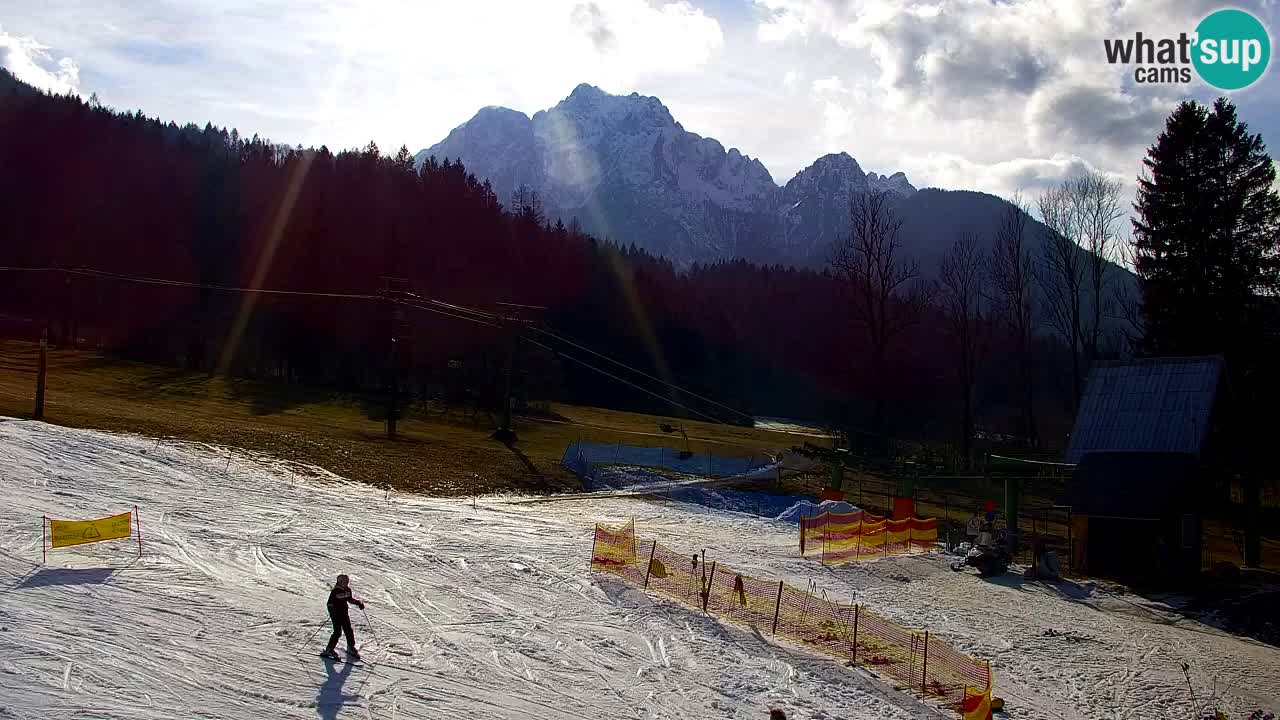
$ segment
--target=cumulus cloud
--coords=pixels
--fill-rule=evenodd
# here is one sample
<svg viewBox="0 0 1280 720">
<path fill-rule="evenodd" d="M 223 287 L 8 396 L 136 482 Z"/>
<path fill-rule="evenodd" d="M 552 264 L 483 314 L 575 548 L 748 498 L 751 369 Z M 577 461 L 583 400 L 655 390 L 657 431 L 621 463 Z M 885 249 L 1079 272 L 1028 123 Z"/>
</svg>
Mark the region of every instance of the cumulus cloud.
<svg viewBox="0 0 1280 720">
<path fill-rule="evenodd" d="M 1136 84 L 1128 69 L 1106 64 L 1102 39 L 1131 36 L 1139 29 L 1149 36 L 1170 36 L 1193 29 L 1201 18 L 1221 4 L 1211 0 L 1021 0 L 1012 3 L 980 0 L 757 0 L 757 39 L 767 47 L 808 54 L 815 66 L 843 66 L 837 73 L 813 71 L 810 111 L 823 120 L 820 136 L 826 148 L 837 138 L 866 166 L 906 170 L 916 184 L 1004 192 L 1045 186 L 1086 168 L 1100 169 L 1132 184 L 1144 150 L 1160 131 L 1165 117 L 1179 100 L 1208 94 L 1204 88 Z M 1254 10 L 1267 20 L 1274 5 L 1266 0 Z"/>
<path fill-rule="evenodd" d="M 1124 151 L 1150 142 L 1177 100 L 1173 93 L 1129 94 L 1118 87 L 1067 81 L 1049 87 L 1030 98 L 1026 106 L 1025 119 L 1031 144 L 1035 147 L 1097 145 L 1102 150 Z"/>
<path fill-rule="evenodd" d="M 1007 197 L 1017 194 L 1033 196 L 1048 188 L 1058 185 L 1065 179 L 1078 176 L 1088 171 L 1099 171 L 1121 181 L 1128 181 L 1128 177 L 1103 170 L 1075 154 L 1057 153 L 1047 157 L 1018 157 L 992 162 L 975 161 L 955 153 L 932 153 L 924 156 L 911 156 L 904 158 L 904 170 L 911 176 L 934 178 L 934 184 L 942 187 L 972 189 Z"/>
<path fill-rule="evenodd" d="M 5 9 L 0 58 L 23 79 L 64 91 L 81 87 L 77 65 L 63 55 L 78 59 L 103 102 L 178 121 L 234 126 L 281 142 L 353 147 L 375 140 L 384 149 L 429 147 L 484 106 L 500 105 L 531 113 L 553 105 L 584 81 L 612 92 L 659 96 L 685 127 L 760 158 L 780 183 L 824 153 L 847 151 L 867 169 L 886 174 L 903 169 L 915 185 L 978 189 L 1001 193 L 1039 188 L 1086 166 L 1117 174 L 1132 185 L 1143 154 L 1178 99 L 1209 99 L 1208 90 L 1136 85 L 1123 70 L 1105 63 L 1102 38 L 1189 31 L 1218 0 L 756 0 L 752 12 L 730 11 L 708 0 L 333 0 L 303 4 L 287 0 L 232 0 L 141 5 L 131 0 L 98 0 L 92 16 L 66 3 L 17 3 Z M 1275 88 L 1264 83 L 1238 98 L 1270 98 L 1242 116 L 1276 144 Z M 1271 0 L 1262 0 L 1261 18 L 1272 27 L 1280 27 Z"/>
<path fill-rule="evenodd" d="M 604 51 L 612 48 L 616 36 L 604 20 L 600 8 L 595 2 L 576 5 L 572 12 L 574 21 L 579 24 L 598 50 Z"/>
<path fill-rule="evenodd" d="M 55 61 L 49 51 L 49 47 L 42 44 L 32 37 L 18 36 L 7 33 L 0 26 L 0 64 L 24 82 L 40 89 L 57 94 L 79 94 L 79 67 L 75 60 L 69 57 L 63 57 Z"/>
<path fill-rule="evenodd" d="M 357 147 L 373 140 L 386 149 L 408 143 L 414 150 L 435 143 L 485 105 L 501 105 L 529 112 L 553 105 L 583 81 L 616 92 L 646 91 L 660 95 L 653 79 L 674 82 L 697 76 L 724 46 L 724 35 L 717 20 L 685 0 L 578 0 L 427 2 L 416 0 L 333 0 L 323 3 L 299 3 L 286 0 L 233 0 L 142 5 L 128 0 L 100 0 L 91 15 L 68 4 L 21 3 L 5 10 L 6 29 L 29 33 L 85 64 L 104 103 L 138 108 L 176 121 L 238 126 L 286 143 L 327 144 L 332 148 Z M 171 48 L 182 48 L 184 62 L 175 62 Z"/>
</svg>

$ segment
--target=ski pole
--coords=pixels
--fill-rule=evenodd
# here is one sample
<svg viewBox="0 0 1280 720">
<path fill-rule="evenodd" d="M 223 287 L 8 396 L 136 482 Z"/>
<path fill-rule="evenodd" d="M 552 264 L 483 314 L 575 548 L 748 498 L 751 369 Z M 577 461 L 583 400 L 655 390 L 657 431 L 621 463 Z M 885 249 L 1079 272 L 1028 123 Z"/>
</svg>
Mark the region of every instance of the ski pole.
<svg viewBox="0 0 1280 720">
<path fill-rule="evenodd" d="M 325 622 L 323 620 L 320 625 L 316 629 L 298 648 L 295 652 L 295 657 L 299 655 L 301 652 L 325 626 Z"/>
<path fill-rule="evenodd" d="M 365 608 L 362 607 L 361 609 L 371 634 L 380 648 L 382 648 L 381 642 L 373 626 Z"/>
</svg>

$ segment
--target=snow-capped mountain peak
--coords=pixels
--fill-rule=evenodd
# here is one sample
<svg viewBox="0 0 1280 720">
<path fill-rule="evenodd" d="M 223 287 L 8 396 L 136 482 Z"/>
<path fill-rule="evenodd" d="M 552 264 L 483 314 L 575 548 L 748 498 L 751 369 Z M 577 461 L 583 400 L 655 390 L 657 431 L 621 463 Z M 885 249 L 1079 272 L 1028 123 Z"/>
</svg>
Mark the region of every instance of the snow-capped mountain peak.
<svg viewBox="0 0 1280 720">
<path fill-rule="evenodd" d="M 539 192 L 549 215 L 579 218 L 585 229 L 600 236 L 646 248 L 681 265 L 741 257 L 779 261 L 785 233 L 779 225 L 779 211 L 813 194 L 847 199 L 851 192 L 882 189 L 907 195 L 915 191 L 900 172 L 888 177 L 865 174 L 854 158 L 843 152 L 821 157 L 780 189 L 762 163 L 734 148 L 726 149 L 719 141 L 687 131 L 658 98 L 638 94 L 614 95 L 584 82 L 555 106 L 528 116 L 506 108 L 486 107 L 438 144 L 417 154 L 420 161 L 427 156 L 458 158 L 479 177 L 488 178 L 503 203 L 522 184 Z"/>
</svg>

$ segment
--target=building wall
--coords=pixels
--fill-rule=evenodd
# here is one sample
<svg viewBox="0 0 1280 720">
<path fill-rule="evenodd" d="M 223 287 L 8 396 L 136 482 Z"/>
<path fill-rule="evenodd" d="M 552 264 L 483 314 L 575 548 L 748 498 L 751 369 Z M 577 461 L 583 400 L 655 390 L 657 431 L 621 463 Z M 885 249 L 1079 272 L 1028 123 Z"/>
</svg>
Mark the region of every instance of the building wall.
<svg viewBox="0 0 1280 720">
<path fill-rule="evenodd" d="M 1199 574 L 1201 545 L 1199 516 L 1193 513 L 1171 514 L 1161 519 L 1141 519 L 1094 516 L 1076 516 L 1073 520 L 1074 541 L 1084 565 L 1073 569 L 1093 576 L 1133 583 L 1175 586 L 1192 581 Z"/>
</svg>

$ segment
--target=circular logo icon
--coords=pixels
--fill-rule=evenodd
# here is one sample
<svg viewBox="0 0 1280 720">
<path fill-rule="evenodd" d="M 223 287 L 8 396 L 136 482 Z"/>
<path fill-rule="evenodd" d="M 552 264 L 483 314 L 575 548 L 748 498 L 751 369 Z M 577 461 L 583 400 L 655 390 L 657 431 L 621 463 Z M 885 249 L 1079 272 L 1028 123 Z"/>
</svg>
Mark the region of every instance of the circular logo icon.
<svg viewBox="0 0 1280 720">
<path fill-rule="evenodd" d="M 1193 54 L 1193 63 L 1201 78 L 1210 85 L 1221 90 L 1234 90 L 1247 87 L 1261 77 L 1267 66 L 1270 55 L 1270 38 L 1263 24 L 1249 13 L 1234 9 L 1223 9 L 1210 14 L 1199 23 L 1196 30 L 1198 38 Z"/>
</svg>

